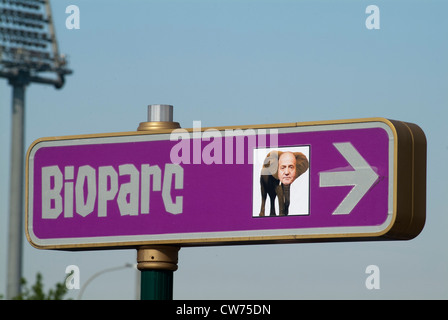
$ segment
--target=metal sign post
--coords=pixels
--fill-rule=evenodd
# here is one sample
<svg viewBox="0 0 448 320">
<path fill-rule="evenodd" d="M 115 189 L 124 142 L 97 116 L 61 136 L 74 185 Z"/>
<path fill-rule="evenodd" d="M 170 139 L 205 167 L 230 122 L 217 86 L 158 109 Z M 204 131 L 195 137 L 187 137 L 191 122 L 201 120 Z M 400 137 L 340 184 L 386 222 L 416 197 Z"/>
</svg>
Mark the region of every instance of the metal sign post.
<svg viewBox="0 0 448 320">
<path fill-rule="evenodd" d="M 141 286 L 140 292 L 141 300 L 172 300 L 173 296 L 173 274 L 177 269 L 178 255 L 179 247 L 167 246 L 142 246 L 137 249 L 137 267 L 141 273 Z M 170 105 L 148 105 L 148 122 L 139 123 L 138 131 L 149 131 L 157 129 L 167 129 L 180 128 L 179 124 L 173 121 L 173 107 Z"/>
<path fill-rule="evenodd" d="M 171 246 L 142 246 L 137 249 L 137 267 L 141 272 L 141 300 L 172 300 L 173 296 L 173 274 L 177 269 L 178 255 L 179 247 Z"/>
</svg>

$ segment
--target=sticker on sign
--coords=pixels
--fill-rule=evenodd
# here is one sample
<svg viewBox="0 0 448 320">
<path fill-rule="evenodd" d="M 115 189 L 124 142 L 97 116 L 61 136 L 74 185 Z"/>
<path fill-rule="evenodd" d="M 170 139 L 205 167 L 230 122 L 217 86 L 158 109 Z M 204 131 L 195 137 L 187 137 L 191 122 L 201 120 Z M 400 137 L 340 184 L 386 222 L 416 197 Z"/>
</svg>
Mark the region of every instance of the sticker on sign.
<svg viewBox="0 0 448 320">
<path fill-rule="evenodd" d="M 29 147 L 26 165 L 26 232 L 29 242 L 38 249 L 82 249 L 134 247 L 144 245 L 168 244 L 182 246 L 330 241 L 412 239 L 420 233 L 425 223 L 426 189 L 426 140 L 423 131 L 415 124 L 378 118 L 213 128 L 202 128 L 195 125 L 189 129 L 160 130 L 60 137 L 38 139 Z"/>
</svg>

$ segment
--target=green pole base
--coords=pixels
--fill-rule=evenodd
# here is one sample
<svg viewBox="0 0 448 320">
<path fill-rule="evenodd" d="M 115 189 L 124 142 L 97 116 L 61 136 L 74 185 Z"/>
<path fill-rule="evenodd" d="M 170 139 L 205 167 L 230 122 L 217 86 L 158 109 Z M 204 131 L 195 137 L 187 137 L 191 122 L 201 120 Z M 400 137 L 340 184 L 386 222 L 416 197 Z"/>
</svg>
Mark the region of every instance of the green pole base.
<svg viewBox="0 0 448 320">
<path fill-rule="evenodd" d="M 173 300 L 173 271 L 167 270 L 141 270 L 141 300 Z"/>
</svg>

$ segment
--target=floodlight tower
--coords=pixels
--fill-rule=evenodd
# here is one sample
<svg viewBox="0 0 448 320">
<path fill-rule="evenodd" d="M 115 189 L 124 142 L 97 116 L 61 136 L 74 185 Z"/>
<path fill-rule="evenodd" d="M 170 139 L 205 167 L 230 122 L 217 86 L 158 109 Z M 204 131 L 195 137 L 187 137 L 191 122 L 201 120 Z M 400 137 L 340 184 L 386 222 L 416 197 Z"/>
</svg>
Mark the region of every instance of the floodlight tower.
<svg viewBox="0 0 448 320">
<path fill-rule="evenodd" d="M 13 90 L 12 97 L 11 165 L 10 170 L 9 236 L 7 286 L 7 298 L 10 299 L 20 294 L 20 285 L 22 268 L 23 204 L 24 153 L 25 87 L 33 82 L 53 85 L 59 90 L 64 84 L 64 76 L 73 73 L 66 67 L 67 63 L 65 57 L 59 54 L 52 18 L 49 0 L 0 0 L 0 77 L 7 78 Z"/>
</svg>

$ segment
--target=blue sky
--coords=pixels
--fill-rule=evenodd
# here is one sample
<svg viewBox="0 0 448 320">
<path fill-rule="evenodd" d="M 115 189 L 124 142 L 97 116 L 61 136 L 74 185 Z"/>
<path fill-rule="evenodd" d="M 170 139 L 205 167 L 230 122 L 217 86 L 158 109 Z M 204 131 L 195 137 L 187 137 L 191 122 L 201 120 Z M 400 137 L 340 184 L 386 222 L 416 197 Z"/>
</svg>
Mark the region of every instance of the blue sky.
<svg viewBox="0 0 448 320">
<path fill-rule="evenodd" d="M 146 105 L 160 103 L 174 105 L 174 119 L 185 128 L 192 128 L 194 120 L 200 120 L 203 127 L 380 117 L 416 123 L 425 131 L 428 143 L 427 221 L 423 232 L 414 240 L 402 242 L 374 242 L 183 248 L 179 255 L 179 269 L 174 276 L 174 299 L 359 299 L 448 299 L 448 254 L 445 249 L 448 214 L 445 203 L 448 177 L 445 164 L 448 159 L 447 115 L 448 89 L 448 40 L 447 3 L 443 1 L 247 1 L 189 1 L 102 1 L 52 1 L 52 8 L 60 51 L 67 54 L 74 74 L 69 76 L 63 90 L 36 84 L 29 86 L 26 93 L 26 147 L 40 137 L 95 133 L 133 131 L 146 119 Z M 44 251 L 35 249 L 24 240 L 24 276 L 31 281 L 41 271 L 48 287 L 64 278 L 66 266 L 74 264 L 80 267 L 81 285 L 98 270 L 136 262 L 136 252 L 132 250 L 81 252 Z M 11 88 L 5 79 L 0 79 L 0 146 L 3 151 L 0 162 L 0 293 L 6 292 L 6 272 L 11 102 Z M 85 291 L 84 297 L 89 299 L 133 299 L 135 295 L 135 271 L 130 268 L 105 274 L 93 281 Z M 381 290 L 366 290 L 366 266 L 376 264 L 381 270 Z M 367 30 L 365 8 L 372 3 L 380 8 L 380 30 Z M 80 8 L 80 29 L 67 30 L 65 8 L 73 3 Z M 67 296 L 75 298 L 80 291 L 72 290 Z"/>
</svg>

